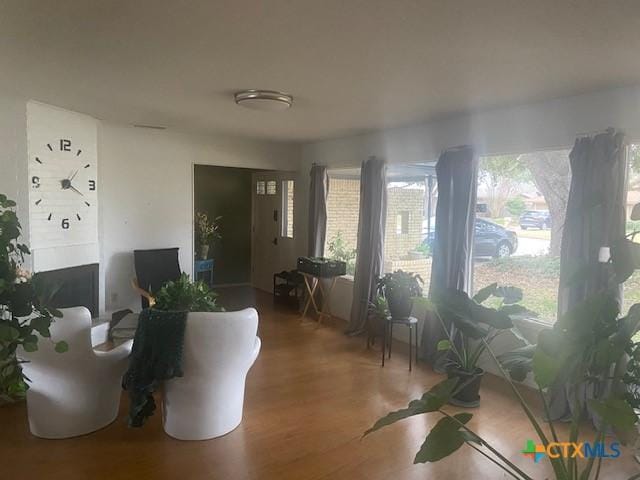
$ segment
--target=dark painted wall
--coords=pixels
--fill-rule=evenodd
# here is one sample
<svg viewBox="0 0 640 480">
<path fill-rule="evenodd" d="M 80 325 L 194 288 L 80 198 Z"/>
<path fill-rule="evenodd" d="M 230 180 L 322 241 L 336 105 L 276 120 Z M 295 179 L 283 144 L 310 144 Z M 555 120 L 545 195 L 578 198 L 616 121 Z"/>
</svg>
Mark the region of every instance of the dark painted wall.
<svg viewBox="0 0 640 480">
<path fill-rule="evenodd" d="M 221 226 L 222 239 L 213 246 L 208 257 L 215 259 L 214 276 L 214 284 L 246 283 L 250 282 L 251 256 L 251 212 L 252 190 L 252 170 L 239 168 L 196 165 L 194 175 L 194 206 L 196 212 L 201 211 L 207 213 L 211 219 L 222 215 Z"/>
</svg>

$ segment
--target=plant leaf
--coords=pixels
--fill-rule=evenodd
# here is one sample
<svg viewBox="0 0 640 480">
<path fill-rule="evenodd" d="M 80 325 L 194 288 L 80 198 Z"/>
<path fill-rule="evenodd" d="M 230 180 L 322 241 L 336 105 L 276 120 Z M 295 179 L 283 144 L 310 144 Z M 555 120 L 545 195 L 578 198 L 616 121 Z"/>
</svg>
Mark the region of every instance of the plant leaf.
<svg viewBox="0 0 640 480">
<path fill-rule="evenodd" d="M 495 294 L 498 287 L 498 283 L 493 283 L 481 289 L 474 295 L 473 300 L 478 303 L 482 303 L 490 297 Z"/>
<path fill-rule="evenodd" d="M 0 341 L 12 342 L 19 338 L 20 334 L 19 330 L 9 325 L 4 324 L 0 324 Z"/>
<path fill-rule="evenodd" d="M 508 329 L 513 327 L 513 323 L 509 316 L 505 312 L 474 303 L 471 307 L 471 316 L 475 321 L 489 325 L 497 329 Z"/>
<path fill-rule="evenodd" d="M 424 394 L 421 399 L 411 401 L 407 408 L 394 411 L 381 418 L 369 429 L 362 435 L 365 436 L 381 428 L 392 424 L 400 420 L 413 416 L 436 411 L 446 404 L 450 398 L 459 381 L 457 378 L 452 378 L 443 381 L 437 384 Z"/>
<path fill-rule="evenodd" d="M 523 299 L 523 290 L 517 287 L 508 286 L 504 286 L 498 288 L 494 295 L 498 297 L 502 297 L 505 304 L 513 304 L 518 302 Z"/>
<path fill-rule="evenodd" d="M 534 352 L 532 365 L 535 381 L 541 388 L 545 388 L 551 385 L 556 378 L 560 370 L 562 363 L 545 352 L 542 348 L 538 347 Z"/>
<path fill-rule="evenodd" d="M 511 317 L 511 316 L 520 317 L 530 318 L 534 318 L 538 317 L 538 313 L 535 312 L 519 304 L 510 304 L 500 307 L 499 311 L 506 314 Z"/>
<path fill-rule="evenodd" d="M 595 400 L 589 400 L 588 403 L 591 408 L 610 425 L 615 429 L 622 432 L 626 432 L 632 430 L 637 421 L 637 416 L 632 408 L 627 401 L 621 398 L 609 398 L 603 401 Z"/>
<path fill-rule="evenodd" d="M 69 347 L 66 341 L 60 341 L 55 343 L 55 351 L 59 353 L 64 353 L 68 351 Z"/>
<path fill-rule="evenodd" d="M 623 237 L 612 242 L 610 247 L 611 259 L 616 277 L 617 283 L 624 283 L 633 273 L 636 269 L 640 268 L 640 245 L 627 238 Z"/>
<path fill-rule="evenodd" d="M 24 350 L 27 352 L 34 352 L 38 350 L 38 346 L 37 343 L 31 342 L 25 342 L 23 345 Z"/>
<path fill-rule="evenodd" d="M 451 342 L 447 339 L 446 339 L 439 341 L 437 344 L 437 351 L 446 351 L 450 349 L 451 347 Z"/>
<path fill-rule="evenodd" d="M 466 413 L 460 413 L 453 416 L 455 419 L 448 417 L 441 418 L 429 433 L 414 459 L 414 464 L 418 463 L 435 462 L 450 455 L 464 445 L 466 438 L 460 431 L 461 426 L 458 422 L 465 424 L 472 418 L 472 414 Z"/>
<path fill-rule="evenodd" d="M 42 336 L 46 338 L 50 338 L 50 333 L 49 329 L 51 324 L 51 319 L 47 317 L 42 316 L 31 319 L 30 324 L 31 328 L 36 331 Z"/>
</svg>

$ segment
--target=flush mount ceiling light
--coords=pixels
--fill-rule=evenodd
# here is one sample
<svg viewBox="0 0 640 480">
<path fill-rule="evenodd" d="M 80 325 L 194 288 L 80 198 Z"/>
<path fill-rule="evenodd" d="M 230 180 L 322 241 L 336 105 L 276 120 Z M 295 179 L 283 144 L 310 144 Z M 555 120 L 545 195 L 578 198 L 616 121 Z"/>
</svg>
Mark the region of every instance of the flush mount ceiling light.
<svg viewBox="0 0 640 480">
<path fill-rule="evenodd" d="M 269 111 L 282 111 L 291 107 L 293 100 L 292 96 L 281 92 L 268 90 L 255 90 L 246 90 L 235 93 L 235 102 L 239 105 L 256 110 Z"/>
</svg>

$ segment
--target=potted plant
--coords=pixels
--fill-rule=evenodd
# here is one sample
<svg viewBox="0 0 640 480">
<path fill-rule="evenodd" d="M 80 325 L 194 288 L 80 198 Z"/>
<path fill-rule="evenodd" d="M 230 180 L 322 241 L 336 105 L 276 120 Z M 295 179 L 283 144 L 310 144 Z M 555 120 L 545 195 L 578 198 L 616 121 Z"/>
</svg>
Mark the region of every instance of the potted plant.
<svg viewBox="0 0 640 480">
<path fill-rule="evenodd" d="M 500 335 L 508 330 L 512 331 L 518 338 L 523 338 L 513 324 L 511 317 L 535 317 L 535 313 L 518 304 L 522 299 L 522 290 L 514 287 L 505 287 L 494 283 L 482 289 L 472 298 L 462 291 L 450 290 L 434 294 L 431 312 L 439 321 L 447 337 L 438 343 L 437 349 L 447 355 L 446 369 L 448 377 L 459 379 L 460 389 L 451 396 L 450 403 L 458 406 L 469 407 L 478 407 L 480 400 L 479 392 L 484 370 L 478 366 L 478 362 L 488 346 Z M 490 300 L 494 302 L 496 308 L 488 307 L 482 304 Z"/>
<path fill-rule="evenodd" d="M 214 241 L 221 239 L 220 226 L 221 216 L 217 216 L 212 220 L 210 220 L 207 214 L 203 212 L 197 212 L 195 216 L 195 228 L 200 250 L 200 259 L 207 259 L 210 246 Z"/>
<path fill-rule="evenodd" d="M 198 281 L 192 282 L 186 273 L 182 273 L 178 280 L 166 282 L 154 297 L 155 302 L 152 308 L 163 311 L 196 312 L 216 312 L 225 310 L 217 303 L 217 294 L 211 290 L 204 282 Z"/>
<path fill-rule="evenodd" d="M 423 281 L 419 274 L 397 270 L 395 272 L 385 274 L 382 278 L 378 280 L 377 287 L 378 293 L 383 296 L 388 305 L 390 316 L 396 319 L 404 319 L 410 317 L 413 307 L 413 302 L 414 298 L 422 296 L 422 290 L 421 285 Z"/>
<path fill-rule="evenodd" d="M 375 299 L 369 303 L 368 309 L 367 324 L 366 328 L 367 332 L 367 347 L 374 344 L 376 338 L 384 336 L 384 330 L 386 326 L 388 317 L 390 316 L 388 306 L 386 300 L 380 295 L 376 295 Z"/>
<path fill-rule="evenodd" d="M 40 337 L 48 338 L 51 342 L 50 326 L 54 318 L 62 317 L 61 311 L 45 306 L 55 292 L 44 287 L 37 275 L 33 276 L 23 268 L 24 256 L 30 254 L 28 247 L 18 241 L 21 234 L 21 226 L 14 210 L 16 203 L 0 193 L 0 404 L 13 402 L 24 398 L 28 387 L 28 380 L 23 374 L 21 366 L 23 362 L 18 355 L 18 346 L 28 352 L 37 351 Z M 63 341 L 57 341 L 54 349 L 61 353 L 67 351 L 68 345 Z"/>
</svg>

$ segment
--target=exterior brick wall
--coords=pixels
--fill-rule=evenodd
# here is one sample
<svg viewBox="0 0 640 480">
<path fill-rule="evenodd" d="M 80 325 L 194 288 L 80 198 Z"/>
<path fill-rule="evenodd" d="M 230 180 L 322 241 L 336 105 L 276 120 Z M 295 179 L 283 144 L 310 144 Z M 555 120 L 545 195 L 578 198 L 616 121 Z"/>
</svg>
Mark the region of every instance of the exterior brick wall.
<svg viewBox="0 0 640 480">
<path fill-rule="evenodd" d="M 404 188 L 395 187 L 388 189 L 386 230 L 385 247 L 385 259 L 394 260 L 398 260 L 404 258 L 409 252 L 414 250 L 421 242 L 422 225 L 424 214 L 424 190 L 420 190 L 415 188 Z M 398 233 L 397 227 L 398 217 L 403 212 L 407 212 L 409 217 L 407 233 Z"/>
<path fill-rule="evenodd" d="M 359 179 L 331 178 L 329 182 L 329 193 L 327 203 L 327 230 L 326 239 L 327 245 L 339 232 L 342 238 L 349 247 L 355 249 L 357 244 L 357 233 L 359 213 L 360 183 Z M 328 248 L 325 248 L 325 254 L 329 255 Z"/>
<path fill-rule="evenodd" d="M 421 243 L 422 224 L 424 213 L 424 190 L 412 188 L 403 188 L 393 187 L 388 190 L 388 200 L 385 247 L 385 260 L 399 260 L 406 257 L 409 251 L 413 250 Z M 359 210 L 360 184 L 359 179 L 331 178 L 329 187 L 327 229 L 327 245 L 340 232 L 343 239 L 348 246 L 355 249 L 357 244 L 357 234 Z M 401 212 L 408 212 L 408 229 L 406 233 L 397 233 L 397 219 Z M 329 249 L 325 249 L 327 256 Z"/>
</svg>

